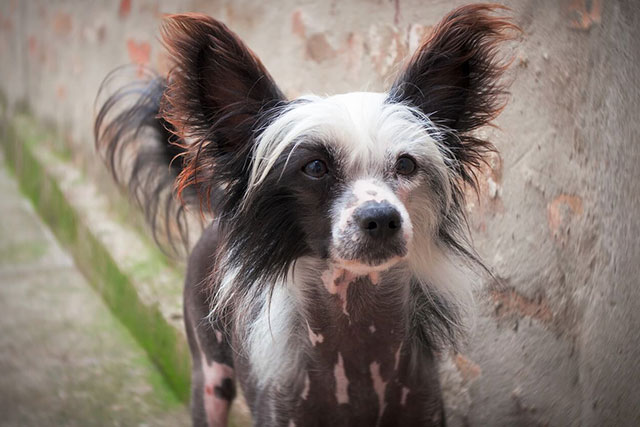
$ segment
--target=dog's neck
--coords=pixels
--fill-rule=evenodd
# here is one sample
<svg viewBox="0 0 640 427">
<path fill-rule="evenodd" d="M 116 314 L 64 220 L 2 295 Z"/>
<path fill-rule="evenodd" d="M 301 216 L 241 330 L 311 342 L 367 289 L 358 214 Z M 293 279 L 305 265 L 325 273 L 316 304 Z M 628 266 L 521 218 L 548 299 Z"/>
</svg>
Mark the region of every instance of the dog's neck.
<svg viewBox="0 0 640 427">
<path fill-rule="evenodd" d="M 378 354 L 382 352 L 397 352 L 399 345 L 406 336 L 407 322 L 406 302 L 408 286 L 397 281 L 408 280 L 398 274 L 390 276 L 385 273 L 372 273 L 365 275 L 357 275 L 345 269 L 332 267 L 322 273 L 322 286 L 315 289 L 316 297 L 313 304 L 307 307 L 307 327 L 311 344 L 315 349 L 320 342 L 326 343 L 323 347 L 338 352 L 345 353 L 344 358 L 349 353 L 376 349 Z"/>
<path fill-rule="evenodd" d="M 376 342 L 393 344 L 401 341 L 406 336 L 407 322 L 406 301 L 408 297 L 409 275 L 398 272 L 377 272 L 361 275 L 339 267 L 330 266 L 321 274 L 321 282 L 310 291 L 314 296 L 313 303 L 306 307 L 306 314 L 310 341 L 313 346 L 327 334 L 339 339 L 354 335 L 355 340 L 348 339 L 343 345 L 355 347 L 365 344 L 368 336 L 376 336 Z"/>
<path fill-rule="evenodd" d="M 324 293 L 324 298 L 319 295 L 314 305 L 308 308 L 308 331 L 313 357 L 312 363 L 317 363 L 319 368 L 335 367 L 341 369 L 340 365 L 346 363 L 361 371 L 369 370 L 374 376 L 381 368 L 385 371 L 398 370 L 402 345 L 407 336 L 408 317 L 402 283 L 393 282 L 399 277 L 390 278 L 384 273 L 373 273 L 366 275 L 356 275 L 346 270 L 338 268 L 332 268 L 324 272 L 322 279 L 323 289 L 318 289 L 319 293 Z"/>
</svg>

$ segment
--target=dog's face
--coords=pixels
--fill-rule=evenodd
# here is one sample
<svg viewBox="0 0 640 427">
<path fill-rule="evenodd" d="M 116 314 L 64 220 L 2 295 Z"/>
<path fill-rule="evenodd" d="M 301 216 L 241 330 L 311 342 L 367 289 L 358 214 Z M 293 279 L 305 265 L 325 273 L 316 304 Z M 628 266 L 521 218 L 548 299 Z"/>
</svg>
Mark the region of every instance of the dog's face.
<svg viewBox="0 0 640 427">
<path fill-rule="evenodd" d="M 247 195 L 254 205 L 266 206 L 258 198 L 273 197 L 274 192 L 289 194 L 291 212 L 286 216 L 301 227 L 305 242 L 312 254 L 329 260 L 333 264 L 359 274 L 385 270 L 409 256 L 414 246 L 414 239 L 431 239 L 451 198 L 450 177 L 436 127 L 417 111 L 401 103 L 389 102 L 387 93 L 351 93 L 326 98 L 308 97 L 294 102 L 270 124 L 257 139 Z"/>
<path fill-rule="evenodd" d="M 183 140 L 190 141 L 178 187 L 194 186 L 205 198 L 213 189 L 225 193 L 215 210 L 226 232 L 227 259 L 248 287 L 257 280 L 285 276 L 290 268 L 301 256 L 316 256 L 360 275 L 385 270 L 403 260 L 422 255 L 436 244 L 465 252 L 458 238 L 463 216 L 463 183 L 473 183 L 474 170 L 491 145 L 470 133 L 493 119 L 501 109 L 504 90 L 497 82 L 504 69 L 496 59 L 496 47 L 512 24 L 489 15 L 490 7 L 479 6 L 452 13 L 436 27 L 431 37 L 419 48 L 387 93 L 353 93 L 322 98 L 306 97 L 292 101 L 287 100 L 256 56 L 224 24 L 202 15 L 171 16 L 165 25 L 164 40 L 177 65 L 171 73 L 162 114 Z"/>
</svg>

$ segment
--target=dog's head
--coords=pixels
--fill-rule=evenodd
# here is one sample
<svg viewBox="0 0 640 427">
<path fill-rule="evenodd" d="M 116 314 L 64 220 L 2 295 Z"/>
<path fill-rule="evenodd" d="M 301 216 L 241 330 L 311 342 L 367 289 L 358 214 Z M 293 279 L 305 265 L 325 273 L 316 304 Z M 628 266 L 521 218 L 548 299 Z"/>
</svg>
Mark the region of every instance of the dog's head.
<svg viewBox="0 0 640 427">
<path fill-rule="evenodd" d="M 491 145 L 470 133 L 491 121 L 502 107 L 503 88 L 498 81 L 503 69 L 496 57 L 496 46 L 512 26 L 509 21 L 492 16 L 493 6 L 470 6 L 458 9 L 444 19 L 412 57 L 387 93 L 352 93 L 321 98 L 310 96 L 288 101 L 255 55 L 229 29 L 214 19 L 199 15 L 170 16 L 164 28 L 164 40 L 176 63 L 165 98 L 163 114 L 187 144 L 186 168 L 179 178 L 179 189 L 194 185 L 206 199 L 213 189 L 224 191 L 224 196 L 214 209 L 224 229 L 231 262 L 239 263 L 247 281 L 266 275 L 283 275 L 300 256 L 316 256 L 360 275 L 385 270 L 402 260 L 411 259 L 437 244 L 465 250 L 456 238 L 463 215 L 463 184 L 473 184 L 475 169 Z"/>
<path fill-rule="evenodd" d="M 359 275 L 387 269 L 411 253 L 414 241 L 423 236 L 431 238 L 451 198 L 451 176 L 446 163 L 447 154 L 436 138 L 441 137 L 433 123 L 419 110 L 403 102 L 392 101 L 386 93 L 351 93 L 326 98 L 308 97 L 297 100 L 284 109 L 257 138 L 246 192 L 243 201 L 243 209 L 266 209 L 262 197 L 272 201 L 276 195 L 286 212 L 275 206 L 278 216 L 268 223 L 286 221 L 297 228 L 291 239 L 304 241 L 307 251 Z"/>
</svg>

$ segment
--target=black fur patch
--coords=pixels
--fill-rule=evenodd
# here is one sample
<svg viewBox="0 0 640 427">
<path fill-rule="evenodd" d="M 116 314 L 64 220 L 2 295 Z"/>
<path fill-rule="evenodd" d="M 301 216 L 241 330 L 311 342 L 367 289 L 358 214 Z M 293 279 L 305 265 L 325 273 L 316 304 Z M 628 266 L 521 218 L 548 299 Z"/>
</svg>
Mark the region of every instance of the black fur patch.
<svg viewBox="0 0 640 427">
<path fill-rule="evenodd" d="M 231 378 L 224 378 L 219 386 L 215 386 L 214 391 L 215 396 L 219 398 L 230 402 L 234 399 L 236 394 L 234 382 Z"/>
<path fill-rule="evenodd" d="M 237 276 L 236 284 L 239 296 L 254 286 L 273 286 L 276 281 L 284 277 L 295 260 L 307 254 L 322 258 L 328 257 L 331 234 L 331 222 L 329 210 L 340 186 L 333 155 L 323 144 L 311 142 L 300 146 L 292 153 L 290 148 L 284 151 L 265 180 L 249 196 L 242 214 L 228 216 L 221 224 L 225 238 L 226 248 L 233 255 L 229 258 L 240 270 Z M 333 172 L 320 179 L 309 178 L 302 172 L 303 166 L 314 159 L 322 159 Z"/>
</svg>

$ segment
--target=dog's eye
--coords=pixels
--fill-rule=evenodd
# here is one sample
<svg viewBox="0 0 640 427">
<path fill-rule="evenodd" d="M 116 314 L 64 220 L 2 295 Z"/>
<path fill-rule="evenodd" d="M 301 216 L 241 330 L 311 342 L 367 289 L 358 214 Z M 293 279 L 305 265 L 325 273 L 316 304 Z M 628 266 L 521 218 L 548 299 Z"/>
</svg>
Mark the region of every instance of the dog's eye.
<svg viewBox="0 0 640 427">
<path fill-rule="evenodd" d="M 327 174 L 328 170 L 327 165 L 321 160 L 313 160 L 305 165 L 303 168 L 303 172 L 307 175 L 314 178 L 320 178 Z"/>
<path fill-rule="evenodd" d="M 404 175 L 411 175 L 416 169 L 416 165 L 415 161 L 411 158 L 407 156 L 402 156 L 397 159 L 395 166 L 395 170 L 397 174 Z"/>
</svg>

